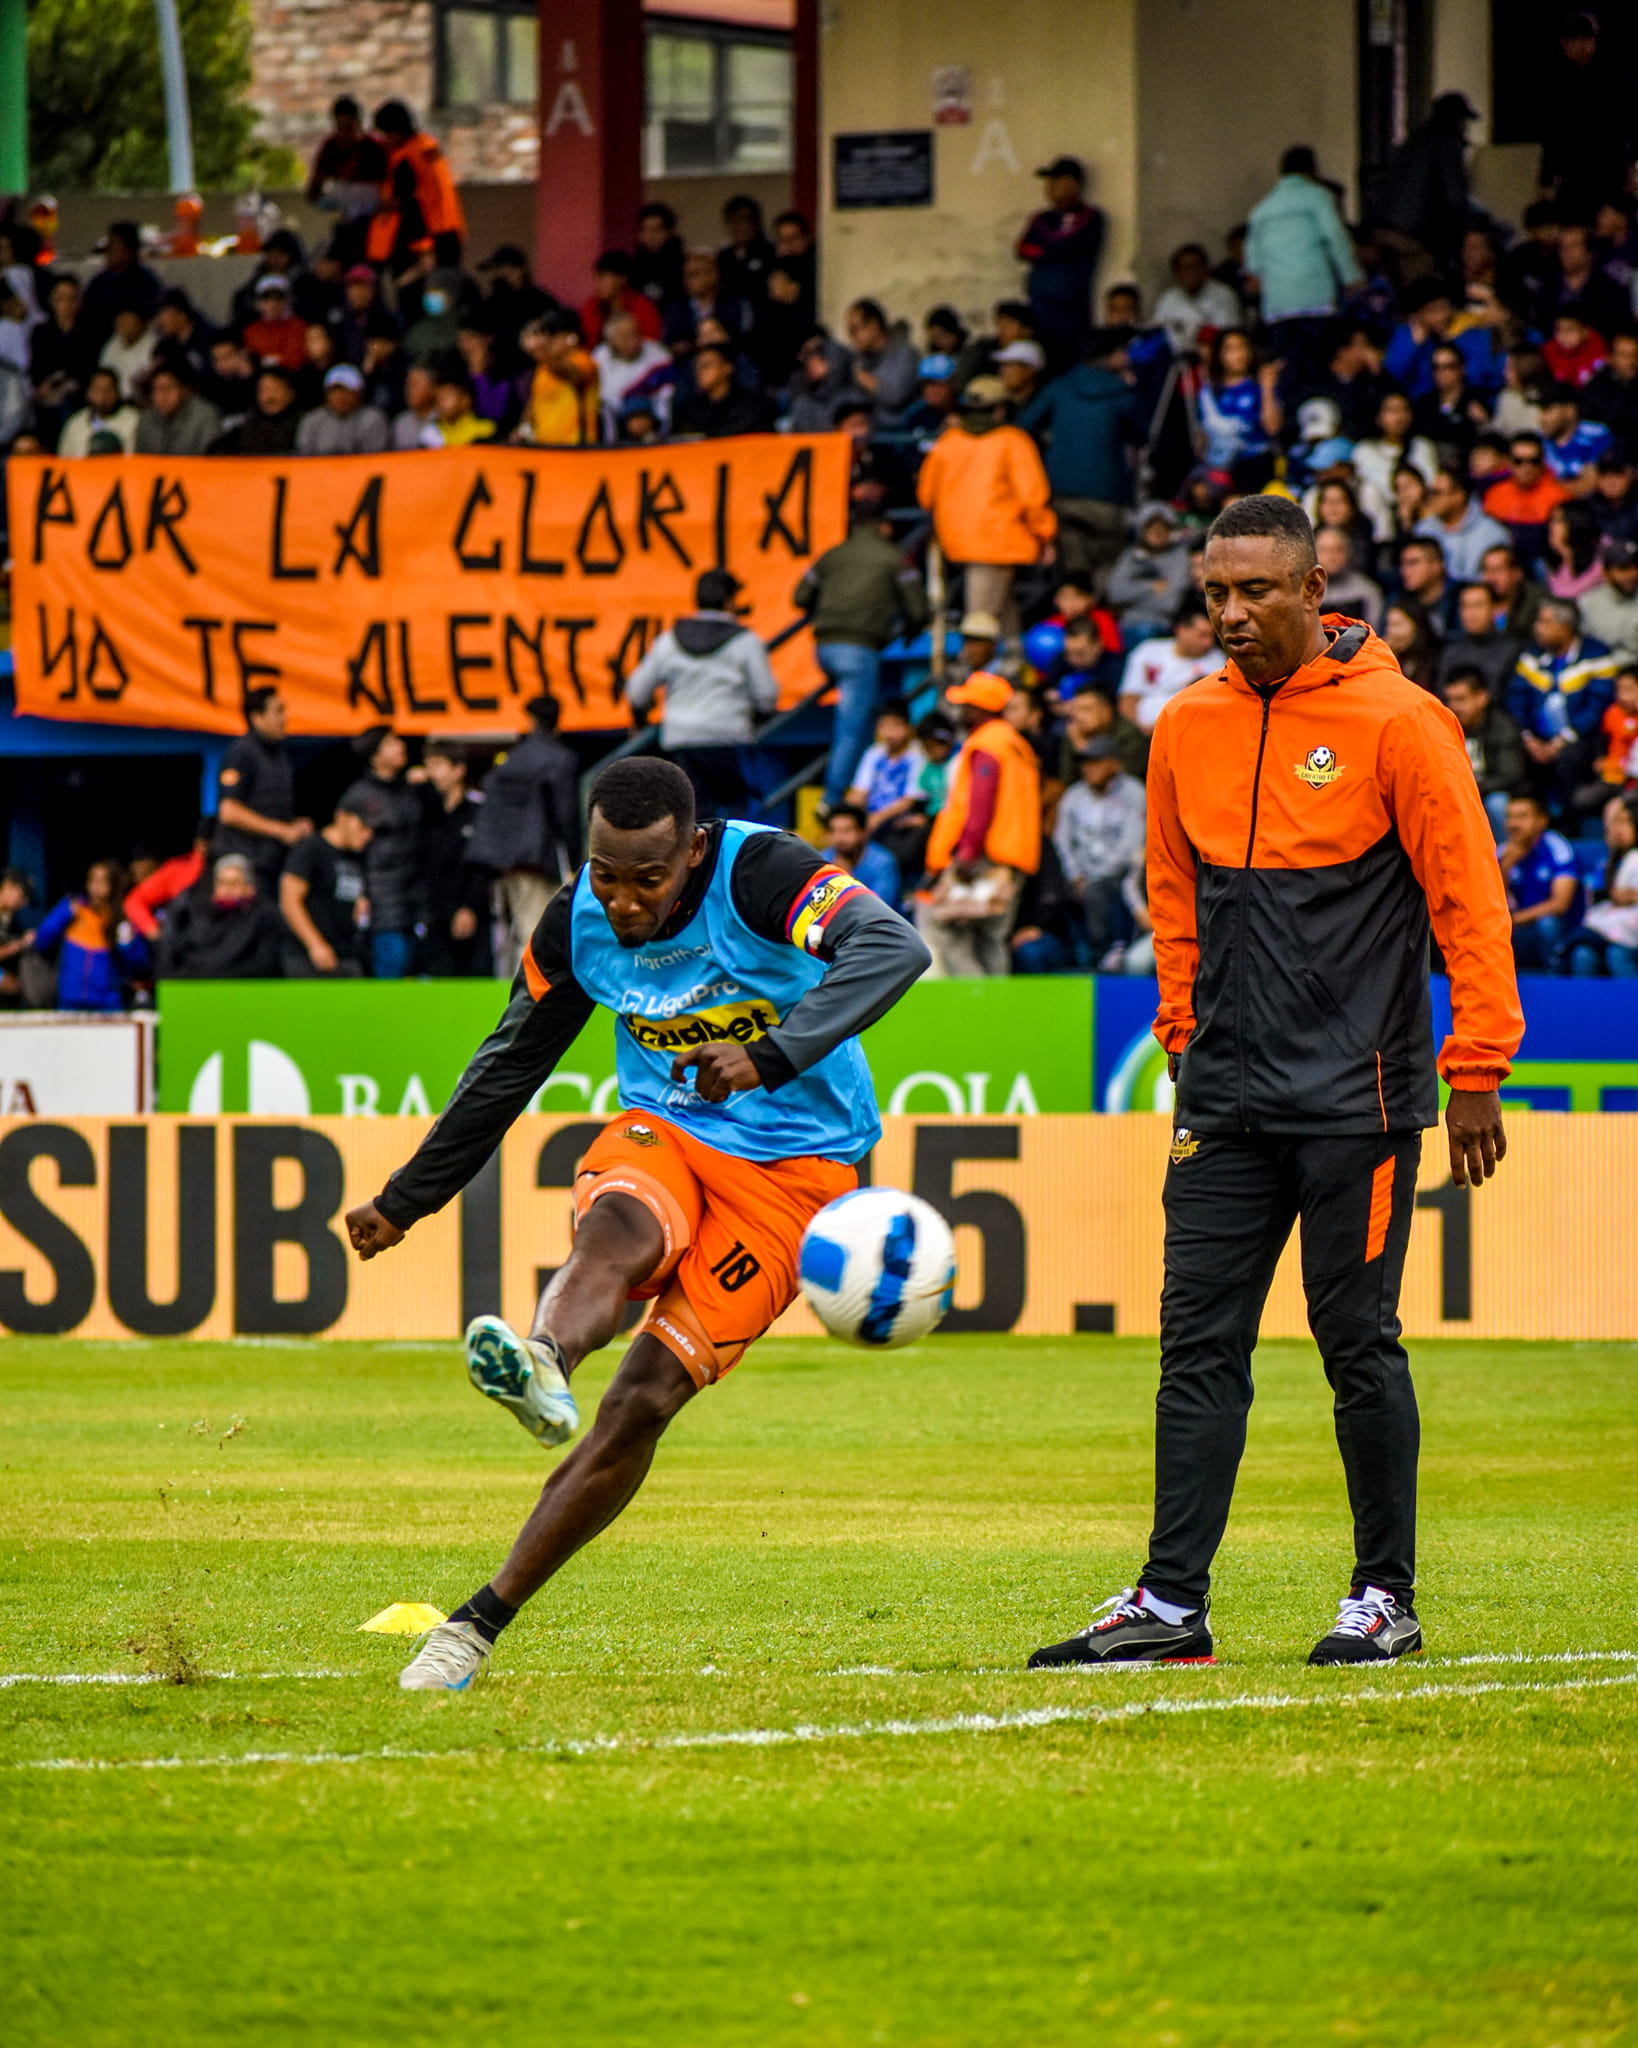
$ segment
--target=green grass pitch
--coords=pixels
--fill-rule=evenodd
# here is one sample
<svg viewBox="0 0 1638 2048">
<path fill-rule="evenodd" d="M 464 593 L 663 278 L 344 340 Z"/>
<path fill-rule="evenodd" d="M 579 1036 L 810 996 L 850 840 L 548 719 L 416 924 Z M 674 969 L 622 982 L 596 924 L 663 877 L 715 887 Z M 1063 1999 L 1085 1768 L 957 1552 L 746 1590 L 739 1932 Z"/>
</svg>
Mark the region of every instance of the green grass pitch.
<svg viewBox="0 0 1638 2048">
<path fill-rule="evenodd" d="M 768 1344 L 678 1421 L 636 1506 L 525 1613 L 470 1696 L 400 1695 L 394 1680 L 412 1645 L 354 1631 L 393 1599 L 455 1604 L 494 1568 L 546 1470 L 542 1452 L 467 1387 L 456 1346 L 78 1344 L 9 1338 L 0 1349 L 0 2031 L 11 2048 L 226 2043 L 769 2044 L 1180 2044 L 1573 2047 L 1638 2040 L 1638 1622 L 1633 1565 L 1638 1346 L 1421 1344 L 1414 1355 L 1425 1420 L 1421 1607 L 1429 1654 L 1383 1671 L 1309 1672 L 1302 1661 L 1347 1582 L 1346 1511 L 1321 1371 L 1307 1346 L 1264 1346 L 1250 1448 L 1215 1588 L 1218 1668 L 1027 1675 L 1022 1660 L 1132 1578 L 1146 1530 L 1155 1349 L 1147 1340 L 944 1340 L 879 1359 L 816 1343 Z M 121 1685 L 17 1681 L 22 1673 L 147 1675 Z"/>
</svg>

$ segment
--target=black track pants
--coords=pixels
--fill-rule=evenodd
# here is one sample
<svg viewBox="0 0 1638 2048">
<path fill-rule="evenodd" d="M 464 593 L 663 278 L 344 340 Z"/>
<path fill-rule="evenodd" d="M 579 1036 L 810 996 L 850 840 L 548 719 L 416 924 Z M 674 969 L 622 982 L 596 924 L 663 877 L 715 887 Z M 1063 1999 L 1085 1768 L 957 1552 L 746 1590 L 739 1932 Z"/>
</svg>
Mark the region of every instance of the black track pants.
<svg viewBox="0 0 1638 2048">
<path fill-rule="evenodd" d="M 1161 1317 L 1161 1378 L 1157 1398 L 1155 1523 L 1141 1583 L 1159 1598 L 1194 1608 L 1208 1593 L 1210 1567 L 1226 1525 L 1253 1395 L 1251 1357 L 1276 1264 L 1298 1218 L 1309 1322 L 1335 1395 L 1335 1425 L 1354 1522 L 1353 1584 L 1377 1584 L 1408 1601 L 1413 1591 L 1419 1417 L 1396 1310 L 1414 1208 L 1421 1135 L 1401 1132 L 1369 1137 L 1179 1136 L 1165 1186 L 1165 1273 Z"/>
</svg>

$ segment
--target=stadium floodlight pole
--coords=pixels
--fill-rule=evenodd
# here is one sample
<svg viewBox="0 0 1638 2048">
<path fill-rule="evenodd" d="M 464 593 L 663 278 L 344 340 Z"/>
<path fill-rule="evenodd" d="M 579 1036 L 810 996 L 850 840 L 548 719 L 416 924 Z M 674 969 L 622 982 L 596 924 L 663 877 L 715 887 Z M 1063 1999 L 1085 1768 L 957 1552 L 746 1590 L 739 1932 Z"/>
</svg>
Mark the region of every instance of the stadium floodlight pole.
<svg viewBox="0 0 1638 2048">
<path fill-rule="evenodd" d="M 21 196 L 28 188 L 27 154 L 28 114 L 26 51 L 27 0 L 0 0 L 0 191 Z"/>
<path fill-rule="evenodd" d="M 176 0 L 155 0 L 160 46 L 166 114 L 170 179 L 172 194 L 186 194 L 194 190 L 194 162 L 185 64 Z M 0 6 L 18 4 L 18 0 L 0 0 Z"/>
</svg>

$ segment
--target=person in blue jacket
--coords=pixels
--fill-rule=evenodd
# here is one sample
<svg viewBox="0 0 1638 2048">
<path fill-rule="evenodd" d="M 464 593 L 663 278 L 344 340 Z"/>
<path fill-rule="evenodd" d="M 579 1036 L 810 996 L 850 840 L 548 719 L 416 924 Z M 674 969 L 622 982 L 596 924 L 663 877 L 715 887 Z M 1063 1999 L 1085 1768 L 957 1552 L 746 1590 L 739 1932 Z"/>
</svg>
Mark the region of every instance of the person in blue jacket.
<svg viewBox="0 0 1638 2048">
<path fill-rule="evenodd" d="M 125 1007 L 129 981 L 148 966 L 147 946 L 139 933 L 123 918 L 124 878 L 116 863 L 100 859 L 89 867 L 84 890 L 64 896 L 45 916 L 33 935 L 36 949 L 44 955 L 57 955 L 57 1007 L 64 1010 L 119 1011 Z"/>
</svg>

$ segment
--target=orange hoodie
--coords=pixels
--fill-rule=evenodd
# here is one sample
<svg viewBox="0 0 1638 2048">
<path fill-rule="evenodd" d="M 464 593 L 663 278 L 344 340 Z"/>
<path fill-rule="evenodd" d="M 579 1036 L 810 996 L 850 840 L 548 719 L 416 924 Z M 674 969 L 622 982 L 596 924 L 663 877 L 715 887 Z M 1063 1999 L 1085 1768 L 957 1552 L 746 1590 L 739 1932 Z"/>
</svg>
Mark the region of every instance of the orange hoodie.
<svg viewBox="0 0 1638 2048">
<path fill-rule="evenodd" d="M 1050 504 L 1050 485 L 1032 437 L 1016 426 L 1000 425 L 975 434 L 954 420 L 937 436 L 922 465 L 916 489 L 920 505 L 932 513 L 938 541 L 947 559 L 955 562 L 1021 566 L 1035 562 L 1043 544 L 1053 541 L 1058 525 Z"/>
</svg>

